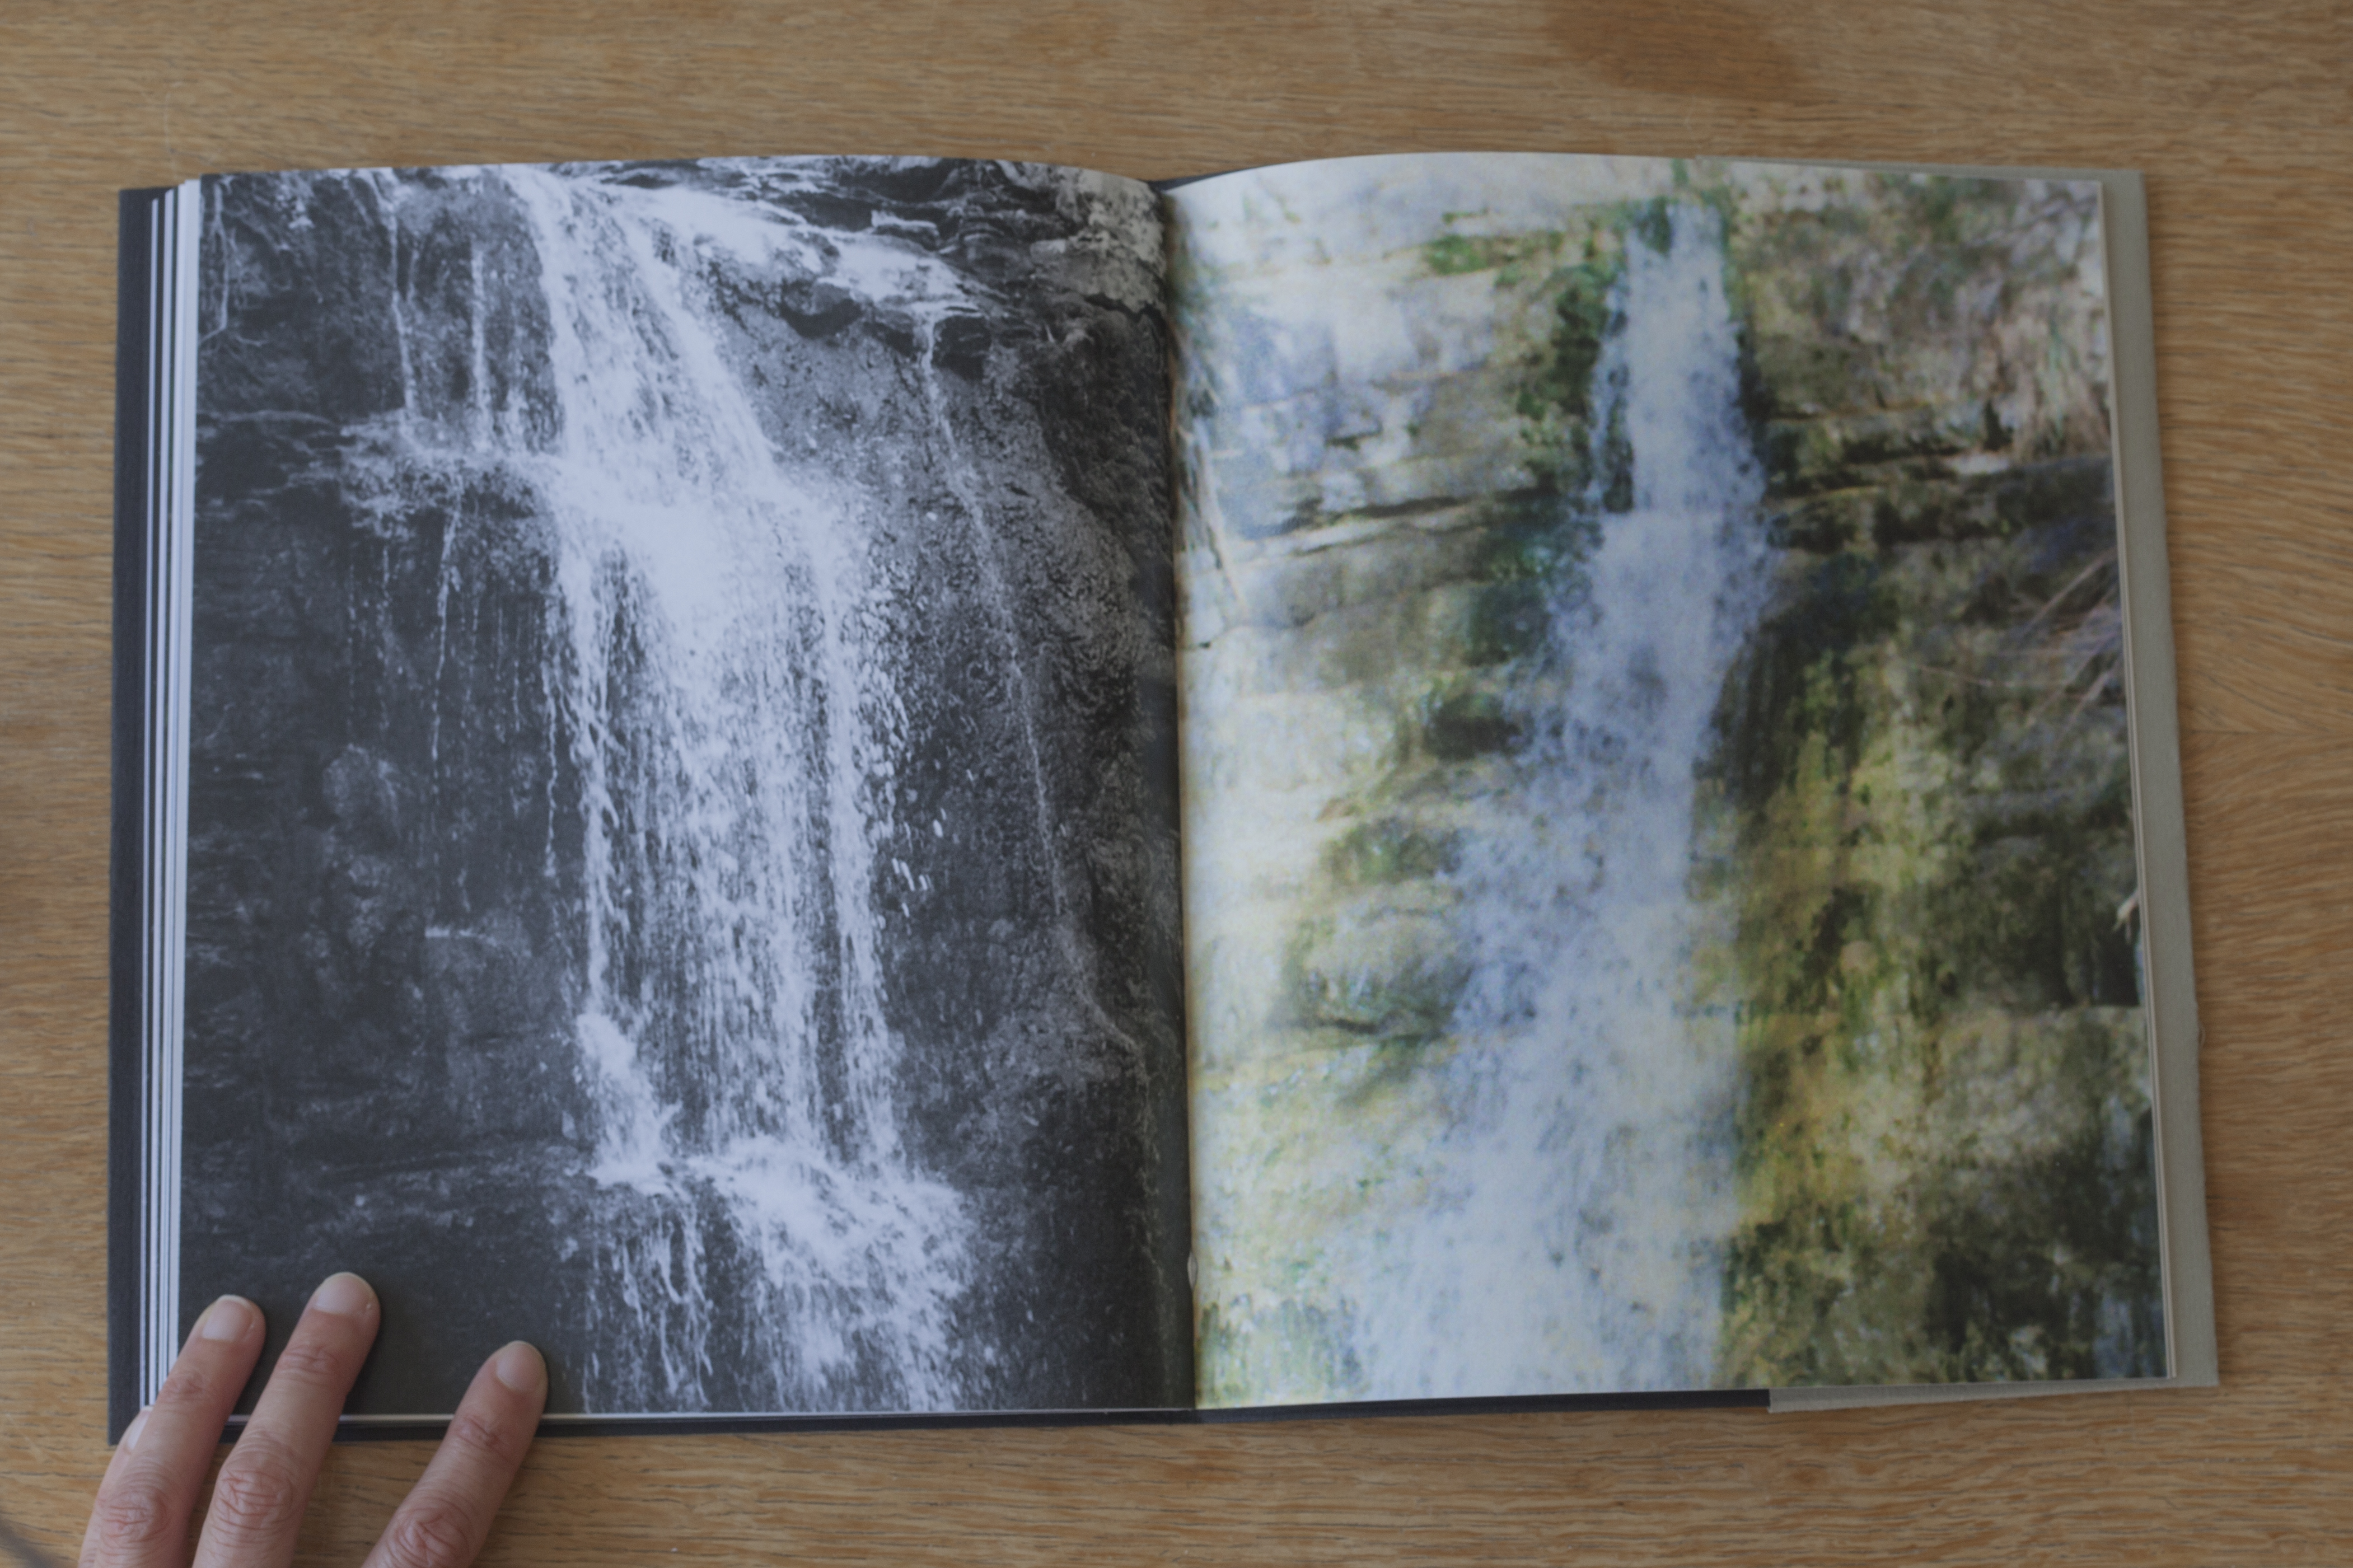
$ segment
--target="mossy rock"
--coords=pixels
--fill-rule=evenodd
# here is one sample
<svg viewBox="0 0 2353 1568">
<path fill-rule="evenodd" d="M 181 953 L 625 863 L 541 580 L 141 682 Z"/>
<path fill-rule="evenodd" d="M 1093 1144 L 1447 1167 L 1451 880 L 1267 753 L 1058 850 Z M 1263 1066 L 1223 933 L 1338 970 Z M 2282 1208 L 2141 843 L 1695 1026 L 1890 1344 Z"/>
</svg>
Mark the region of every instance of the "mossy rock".
<svg viewBox="0 0 2353 1568">
<path fill-rule="evenodd" d="M 1328 844 L 1323 855 L 1323 868 L 1335 882 L 1346 887 L 1368 887 L 1434 877 L 1453 869 L 1460 858 L 1461 834 L 1452 830 L 1435 830 L 1405 817 L 1388 816 L 1358 823 Z"/>
<path fill-rule="evenodd" d="M 1285 989 L 1293 1026 L 1337 1028 L 1356 1035 L 1428 1041 L 1442 1036 L 1471 975 L 1471 961 L 1461 933 L 1447 915 L 1453 900 L 1451 891 L 1423 883 L 1391 883 L 1365 889 L 1320 917 L 1310 918 L 1295 928 L 1285 964 Z"/>
</svg>

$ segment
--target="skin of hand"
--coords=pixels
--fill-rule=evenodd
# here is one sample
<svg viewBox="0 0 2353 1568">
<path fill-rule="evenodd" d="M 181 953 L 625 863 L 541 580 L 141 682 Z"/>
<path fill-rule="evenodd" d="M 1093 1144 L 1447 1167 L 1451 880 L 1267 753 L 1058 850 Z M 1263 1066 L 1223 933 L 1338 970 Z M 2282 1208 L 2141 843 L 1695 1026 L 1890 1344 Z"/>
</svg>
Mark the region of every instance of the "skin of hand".
<svg viewBox="0 0 2353 1568">
<path fill-rule="evenodd" d="M 307 1504 L 346 1396 L 377 1332 L 382 1311 L 371 1286 L 355 1275 L 339 1272 L 318 1287 L 290 1336 L 238 1440 L 222 1465 L 193 1562 L 195 1568 L 280 1568 L 291 1561 Z M 227 1420 L 264 1346 L 264 1316 L 250 1300 L 227 1295 L 201 1316 L 154 1401 L 127 1426 L 100 1485 L 79 1558 L 82 1568 L 184 1568 L 192 1509 Z M 547 1395 L 545 1365 L 533 1347 L 517 1341 L 501 1349 L 477 1372 L 437 1452 L 365 1560 L 364 1568 L 459 1568 L 475 1559 L 532 1439 Z"/>
</svg>

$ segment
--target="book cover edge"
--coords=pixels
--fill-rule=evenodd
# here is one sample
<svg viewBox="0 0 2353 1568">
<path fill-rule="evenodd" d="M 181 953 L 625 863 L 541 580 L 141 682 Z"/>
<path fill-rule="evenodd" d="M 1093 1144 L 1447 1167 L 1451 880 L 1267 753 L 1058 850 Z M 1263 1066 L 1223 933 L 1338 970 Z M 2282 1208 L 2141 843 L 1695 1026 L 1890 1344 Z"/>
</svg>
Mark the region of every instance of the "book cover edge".
<svg viewBox="0 0 2353 1568">
<path fill-rule="evenodd" d="M 2167 1332 L 2172 1381 L 2183 1386 L 2212 1386 L 2220 1382 L 2206 1210 L 2198 1077 L 2201 1036 L 2196 1008 L 2178 702 L 2156 384 L 2153 310 L 2145 188 L 2138 174 L 2102 174 L 2109 279 L 2118 505 L 2125 582 L 2128 687 L 2152 1049 L 2152 1101 L 2157 1121 Z"/>
<path fill-rule="evenodd" d="M 2180 1377 L 2023 1381 L 2004 1383 L 1777 1388 L 1771 1391 L 1769 1407 L 1773 1414 L 1781 1415 L 1925 1405 L 1941 1405 L 2083 1394 L 2124 1394 L 2168 1390 L 2192 1385 Z"/>
<path fill-rule="evenodd" d="M 1113 1426 L 1221 1426 L 1326 1419 L 1501 1415 L 1526 1413 L 1588 1413 L 1645 1410 L 1767 1409 L 1770 1394 L 1762 1388 L 1513 1395 L 1221 1407 L 1179 1406 L 1082 1410 L 782 1414 L 570 1415 L 545 1417 L 538 1429 L 542 1436 L 626 1436 L 671 1434 L 723 1435 Z M 448 1416 L 399 1415 L 343 1418 L 334 1437 L 342 1443 L 438 1437 L 448 1426 Z"/>
<path fill-rule="evenodd" d="M 147 412 L 150 393 L 151 257 L 155 205 L 168 188 L 141 188 L 119 193 L 118 316 L 115 376 L 114 505 L 109 909 L 109 1044 L 107 1442 L 114 1445 L 137 1410 L 141 1126 L 145 1095 L 141 1037 L 142 952 L 140 781 L 144 777 L 145 659 L 148 641 L 144 618 Z"/>
</svg>

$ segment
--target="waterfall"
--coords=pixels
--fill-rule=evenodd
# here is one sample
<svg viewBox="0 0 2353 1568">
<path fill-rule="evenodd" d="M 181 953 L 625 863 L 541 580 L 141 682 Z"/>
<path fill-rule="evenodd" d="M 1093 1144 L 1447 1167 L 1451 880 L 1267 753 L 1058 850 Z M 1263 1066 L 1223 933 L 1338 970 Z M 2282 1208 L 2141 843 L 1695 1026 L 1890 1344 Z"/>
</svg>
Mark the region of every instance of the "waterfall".
<svg viewBox="0 0 2353 1568">
<path fill-rule="evenodd" d="M 512 168 L 480 179 L 482 199 L 516 206 L 537 256 L 538 275 L 488 279 L 480 249 L 470 251 L 456 304 L 405 298 L 398 179 L 374 177 L 392 255 L 402 397 L 391 433 L 402 483 L 421 494 L 470 469 L 501 468 L 527 488 L 552 539 L 548 742 L 577 785 L 582 839 L 577 1069 L 596 1109 L 585 1247 L 599 1256 L 589 1313 L 600 1342 L 585 1392 L 607 1409 L 709 1407 L 705 1381 L 723 1363 L 733 1397 L 777 1409 L 950 1408 L 960 1403 L 949 1316 L 969 1277 L 965 1203 L 905 1154 L 893 1090 L 902 1052 L 883 1008 L 882 951 L 892 918 L 874 895 L 906 723 L 864 570 L 868 501 L 839 479 L 780 455 L 728 362 L 707 274 L 715 259 L 745 269 L 807 261 L 819 243 L 788 216 L 683 185 L 651 189 Z M 529 418 L 493 398 L 488 319 L 495 289 L 537 292 L 544 308 L 550 405 Z M 875 245 L 833 269 L 839 282 L 905 300 L 954 288 L 922 258 Z M 453 512 L 443 541 L 437 641 L 447 645 Z M 438 656 L 429 752 L 442 752 Z"/>
<path fill-rule="evenodd" d="M 872 895 L 902 719 L 860 600 L 856 499 L 779 460 L 720 347 L 691 269 L 711 247 L 758 261 L 797 244 L 792 230 L 691 190 L 634 191 L 517 171 L 507 175 L 529 214 L 550 312 L 560 444 L 536 479 L 565 531 L 559 587 L 573 641 L 566 710 L 587 825 L 586 1005 L 576 1029 L 603 1115 L 595 1176 L 650 1201 L 638 1209 L 654 1233 L 616 1248 L 622 1302 L 664 1354 L 659 1398 L 690 1406 L 712 1307 L 700 1271 L 701 1209 L 715 1201 L 738 1244 L 755 1257 L 765 1298 L 747 1315 L 774 1342 L 779 1408 L 895 1403 L 916 1409 L 955 1405 L 946 1312 L 964 1282 L 964 1215 L 955 1194 L 913 1172 L 902 1152 L 892 1095 L 899 1047 L 882 1011 L 879 950 L 888 918 Z"/>
<path fill-rule="evenodd" d="M 1342 1268 L 1353 1277 L 1353 1349 L 1371 1398 L 1704 1385 L 1710 1382 L 1720 1292 L 1721 1241 L 1732 1229 L 1729 1116 L 1736 1079 L 1732 1018 L 1696 996 L 1690 959 L 1709 917 L 1692 891 L 1697 780 L 1723 677 L 1762 595 L 1761 477 L 1737 409 L 1736 336 L 1725 294 L 1718 220 L 1703 207 L 1673 208 L 1666 249 L 1630 235 L 1591 399 L 1595 431 L 1621 428 L 1631 451 L 1632 510 L 1608 515 L 1582 590 L 1554 608 L 1554 666 L 1522 700 L 1526 745 L 1509 791 L 1482 804 L 1454 883 L 1474 967 L 1451 1025 L 1459 1047 L 1444 1069 L 1451 1123 L 1424 1148 L 1381 1156 L 1412 1217 L 1366 1225 Z M 1588 501 L 1599 512 L 1607 485 L 1599 476 Z"/>
</svg>

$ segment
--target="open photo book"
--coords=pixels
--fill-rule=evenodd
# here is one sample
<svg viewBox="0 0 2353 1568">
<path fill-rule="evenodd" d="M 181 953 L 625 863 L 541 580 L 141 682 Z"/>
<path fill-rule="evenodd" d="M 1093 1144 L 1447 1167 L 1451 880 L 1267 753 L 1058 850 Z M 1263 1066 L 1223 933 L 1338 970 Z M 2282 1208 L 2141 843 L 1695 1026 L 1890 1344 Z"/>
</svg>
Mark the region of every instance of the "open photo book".
<svg viewBox="0 0 2353 1568">
<path fill-rule="evenodd" d="M 1153 185 L 1039 164 L 841 157 L 224 175 L 124 197 L 117 518 L 111 1426 L 151 1400 L 195 1314 L 226 1290 L 259 1301 L 280 1345 L 312 1284 L 347 1268 L 378 1287 L 385 1325 L 345 1422 L 391 1431 L 444 1421 L 482 1354 L 514 1337 L 545 1352 L 553 1426 L 1217 1417 L 1424 1402 L 1807 1405 L 2214 1381 L 2189 933 L 2143 216 L 2137 178 L 1534 155 L 1348 158 Z"/>
</svg>

